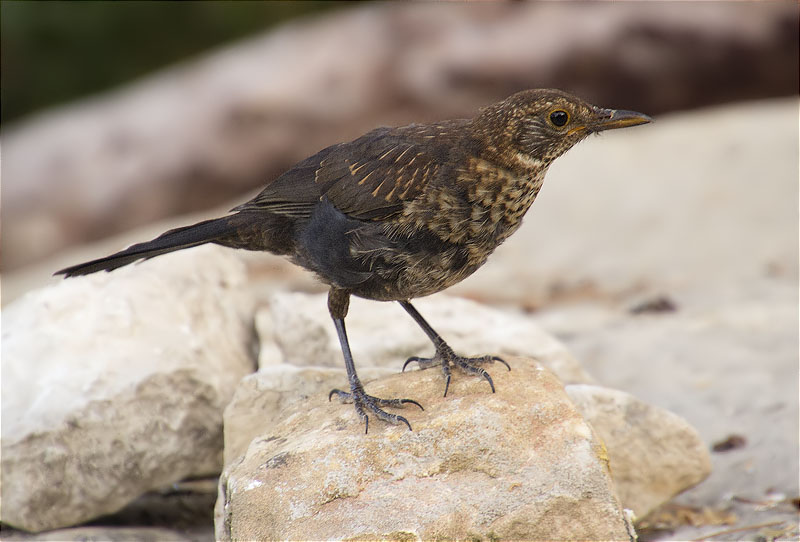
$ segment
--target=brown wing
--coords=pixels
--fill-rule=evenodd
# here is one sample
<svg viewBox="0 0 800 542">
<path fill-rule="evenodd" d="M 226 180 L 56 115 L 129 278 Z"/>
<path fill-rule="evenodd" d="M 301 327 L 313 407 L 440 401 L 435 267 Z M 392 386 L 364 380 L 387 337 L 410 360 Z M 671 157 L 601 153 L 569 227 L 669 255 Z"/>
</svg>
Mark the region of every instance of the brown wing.
<svg viewBox="0 0 800 542">
<path fill-rule="evenodd" d="M 415 198 L 438 172 L 441 158 L 434 145 L 420 145 L 420 140 L 399 129 L 379 128 L 351 142 L 332 146 L 299 163 L 272 182 L 254 199 L 234 209 L 234 211 L 261 210 L 300 218 L 309 216 L 314 206 L 325 196 L 337 208 L 350 217 L 363 220 L 383 219 L 400 211 L 404 202 Z"/>
</svg>

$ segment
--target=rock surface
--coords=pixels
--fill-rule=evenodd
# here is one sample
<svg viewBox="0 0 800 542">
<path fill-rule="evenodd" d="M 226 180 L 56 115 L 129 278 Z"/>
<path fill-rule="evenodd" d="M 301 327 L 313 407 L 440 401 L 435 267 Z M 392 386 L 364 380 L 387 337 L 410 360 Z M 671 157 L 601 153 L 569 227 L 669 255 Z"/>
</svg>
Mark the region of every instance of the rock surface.
<svg viewBox="0 0 800 542">
<path fill-rule="evenodd" d="M 251 353 L 253 308 L 241 294 L 245 281 L 244 265 L 219 247 L 205 247 L 177 256 L 169 256 L 113 272 L 68 280 L 29 294 L 4 309 L 2 336 L 3 373 L 2 386 L 2 522 L 31 532 L 68 526 L 116 511 L 148 489 L 158 488 L 186 477 L 218 472 L 221 466 L 222 438 L 222 412 L 240 379 L 255 368 Z"/>
<path fill-rule="evenodd" d="M 233 398 L 224 411 L 224 465 L 228 465 L 245 453 L 252 440 L 258 436 L 267 433 L 297 410 L 302 410 L 309 400 L 327 396 L 332 388 L 347 388 L 347 377 L 344 367 L 299 367 L 285 363 L 263 367 L 256 373 L 247 376 L 238 384 Z M 366 367 L 358 371 L 363 382 L 368 382 L 382 376 L 388 376 L 397 372 L 388 368 Z"/>
<path fill-rule="evenodd" d="M 243 457 L 229 466 L 221 479 L 216 518 L 218 540 L 398 538 L 600 539 L 629 540 L 633 533 L 613 491 L 605 449 L 572 404 L 554 375 L 530 359 L 510 358 L 513 372 L 499 371 L 495 377 L 499 392 L 492 395 L 480 379 L 454 379 L 449 397 L 440 397 L 441 375 L 431 370 L 392 376 L 367 385 L 367 392 L 380 396 L 413 396 L 426 406 L 425 412 L 403 408 L 415 431 L 373 421 L 369 435 L 364 435 L 352 406 L 329 403 L 317 395 L 306 407 L 252 442 Z"/>
<path fill-rule="evenodd" d="M 648 404 L 626 393 L 591 385 L 579 384 L 565 387 L 570 398 L 586 421 L 592 426 L 607 449 L 612 477 L 623 507 L 631 510 L 640 518 L 681 492 L 705 479 L 710 471 L 710 460 L 707 448 L 694 429 L 683 419 L 665 410 Z M 298 367 L 284 363 L 265 367 L 243 379 L 237 388 L 234 398 L 225 410 L 225 466 L 231 465 L 244 454 L 252 441 L 262 435 L 268 435 L 284 420 L 307 407 L 308 402 L 325 398 L 331 388 L 347 386 L 344 368 L 312 367 Z M 368 367 L 359 372 L 365 382 L 395 373 L 391 368 Z M 471 378 L 462 374 L 454 378 Z"/>
<path fill-rule="evenodd" d="M 20 532 L 7 533 L 2 537 L 5 542 L 131 542 L 201 542 L 196 533 L 190 536 L 169 529 L 150 527 L 111 527 L 96 526 L 62 529 L 36 534 L 31 534 Z M 206 538 L 202 536 L 202 541 L 213 542 L 213 537 Z"/>
<path fill-rule="evenodd" d="M 594 429 L 607 448 L 611 473 L 623 508 L 631 509 L 637 518 L 642 518 L 655 508 L 668 501 L 677 494 L 703 481 L 712 472 L 708 450 L 695 429 L 682 418 L 664 409 L 650 405 L 624 392 L 590 385 L 572 385 L 566 387 L 567 393 L 580 413 Z"/>
<path fill-rule="evenodd" d="M 744 284 L 739 292 L 714 306 L 709 300 L 686 294 L 675 297 L 676 312 L 633 316 L 621 307 L 576 306 L 550 310 L 540 315 L 541 323 L 563 337 L 602 383 L 636 394 L 682 417 L 695 427 L 709 451 L 715 443 L 735 434 L 746 439 L 743 447 L 722 453 L 711 453 L 712 471 L 707 480 L 674 499 L 677 505 L 726 511 L 737 519 L 729 528 L 768 524 L 797 525 L 797 509 L 789 504 L 790 499 L 798 496 L 798 402 L 797 346 L 798 342 L 798 284 L 771 277 Z M 723 527 L 679 524 L 677 530 L 659 534 L 666 540 L 693 540 Z M 714 539 L 741 540 L 742 531 Z M 784 495 L 783 506 L 774 496 Z M 720 288 L 722 277 L 713 288 Z"/>
<path fill-rule="evenodd" d="M 431 325 L 455 351 L 465 355 L 531 356 L 553 371 L 565 383 L 592 383 L 592 378 L 564 346 L 522 314 L 499 310 L 468 300 L 439 294 L 413 301 L 414 305 Z M 272 297 L 267 308 L 257 312 L 256 326 L 260 342 L 259 366 L 264 367 L 278 363 L 340 367 L 343 363 L 340 345 L 328 312 L 326 294 L 280 293 Z M 374 366 L 392 368 L 399 372 L 408 356 L 433 356 L 433 346 L 430 340 L 413 320 L 398 304 L 371 301 L 353 297 L 346 320 L 351 349 L 357 368 Z"/>
</svg>

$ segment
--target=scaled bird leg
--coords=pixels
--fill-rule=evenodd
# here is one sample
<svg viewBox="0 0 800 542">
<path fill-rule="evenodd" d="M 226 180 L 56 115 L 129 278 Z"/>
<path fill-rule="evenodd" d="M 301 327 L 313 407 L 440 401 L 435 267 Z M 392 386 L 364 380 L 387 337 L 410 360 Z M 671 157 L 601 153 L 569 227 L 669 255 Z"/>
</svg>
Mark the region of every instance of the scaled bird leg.
<svg viewBox="0 0 800 542">
<path fill-rule="evenodd" d="M 401 407 L 405 404 L 413 404 L 424 410 L 418 402 L 410 399 L 383 399 L 366 394 L 362 384 L 357 375 L 348 341 L 344 320 L 349 306 L 349 293 L 339 289 L 331 288 L 328 299 L 329 310 L 336 328 L 343 354 L 350 387 L 350 393 L 337 389 L 332 390 L 329 395 L 329 401 L 335 394 L 344 402 L 352 402 L 359 417 L 365 424 L 365 435 L 369 431 L 369 419 L 366 411 L 370 412 L 380 419 L 390 423 L 397 424 L 403 423 L 412 431 L 411 424 L 402 416 L 385 412 L 381 407 Z"/>
<path fill-rule="evenodd" d="M 480 364 L 497 361 L 503 363 L 511 371 L 509 364 L 501 358 L 496 356 L 466 357 L 456 355 L 452 349 L 407 300 L 401 300 L 400 304 L 412 317 L 433 342 L 436 352 L 432 358 L 424 358 L 413 356 L 407 359 L 403 366 L 403 372 L 409 363 L 417 362 L 422 370 L 440 364 L 446 381 L 444 395 L 447 395 L 451 378 L 450 364 L 467 373 L 474 374 L 484 377 L 489 384 L 493 393 L 496 391 L 491 377 L 486 370 L 479 366 Z"/>
</svg>

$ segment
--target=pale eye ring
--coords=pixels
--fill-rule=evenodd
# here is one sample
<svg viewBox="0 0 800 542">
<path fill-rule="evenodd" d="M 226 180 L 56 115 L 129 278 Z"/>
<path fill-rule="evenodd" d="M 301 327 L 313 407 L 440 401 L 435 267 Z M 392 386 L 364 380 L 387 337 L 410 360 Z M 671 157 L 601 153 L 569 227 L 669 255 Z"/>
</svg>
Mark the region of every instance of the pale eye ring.
<svg viewBox="0 0 800 542">
<path fill-rule="evenodd" d="M 552 124 L 557 127 L 562 127 L 566 125 L 569 121 L 570 117 L 568 112 L 563 110 L 555 110 L 550 113 L 549 119 Z"/>
</svg>

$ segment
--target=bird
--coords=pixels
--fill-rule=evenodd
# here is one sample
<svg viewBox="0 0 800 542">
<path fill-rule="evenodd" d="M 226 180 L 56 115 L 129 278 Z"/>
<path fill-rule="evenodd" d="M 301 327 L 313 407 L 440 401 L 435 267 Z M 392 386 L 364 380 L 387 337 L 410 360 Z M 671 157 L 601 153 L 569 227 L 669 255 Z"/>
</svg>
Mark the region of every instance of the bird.
<svg viewBox="0 0 800 542">
<path fill-rule="evenodd" d="M 379 127 L 354 140 L 330 146 L 301 161 L 268 183 L 256 197 L 232 209 L 228 215 L 168 231 L 150 241 L 136 244 L 114 254 L 57 271 L 56 275 L 71 277 L 112 270 L 142 260 L 208 243 L 281 255 L 313 273 L 329 287 L 327 303 L 344 358 L 349 390 L 333 389 L 328 396 L 354 405 L 358 417 L 369 432 L 369 414 L 387 423 L 411 425 L 405 417 L 384 409 L 413 405 L 425 410 L 416 400 L 404 398 L 384 399 L 367 394 L 356 372 L 345 324 L 351 296 L 400 304 L 433 343 L 434 353 L 430 358 L 411 357 L 402 368 L 415 361 L 422 368 L 441 366 L 447 396 L 452 368 L 484 378 L 495 392 L 492 378 L 482 365 L 497 361 L 509 365 L 498 356 L 465 357 L 456 353 L 412 305 L 410 300 L 439 292 L 465 279 L 483 265 L 494 250 L 520 227 L 522 220 L 541 189 L 548 167 L 562 154 L 593 133 L 650 123 L 651 117 L 634 111 L 601 108 L 558 89 L 529 89 L 480 109 L 474 117 L 398 127 Z"/>
</svg>

